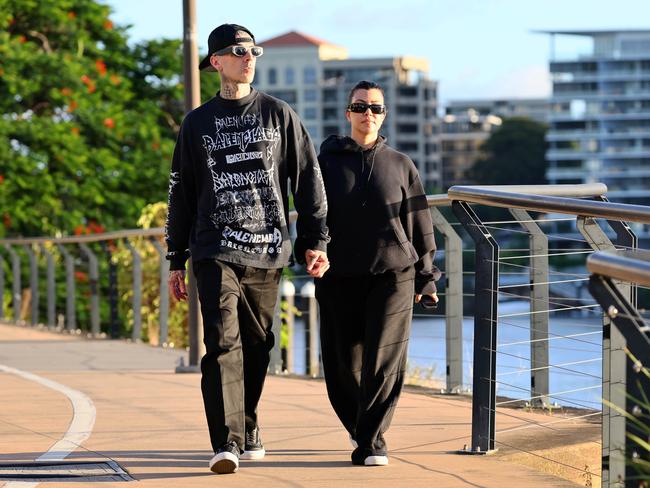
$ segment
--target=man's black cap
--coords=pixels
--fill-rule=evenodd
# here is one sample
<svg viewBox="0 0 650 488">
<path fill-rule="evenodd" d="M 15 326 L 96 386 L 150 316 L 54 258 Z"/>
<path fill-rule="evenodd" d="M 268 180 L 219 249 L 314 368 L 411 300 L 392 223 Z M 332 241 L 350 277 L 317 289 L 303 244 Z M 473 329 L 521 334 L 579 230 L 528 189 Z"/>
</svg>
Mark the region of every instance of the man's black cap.
<svg viewBox="0 0 650 488">
<path fill-rule="evenodd" d="M 205 71 L 215 71 L 210 62 L 211 55 L 217 51 L 229 46 L 244 42 L 256 42 L 253 34 L 246 28 L 240 25 L 234 24 L 222 24 L 213 30 L 210 34 L 208 40 L 208 53 L 199 64 L 199 69 Z M 242 36 L 242 32 L 247 34 L 251 37 Z M 239 37 L 237 34 L 239 31 Z"/>
</svg>

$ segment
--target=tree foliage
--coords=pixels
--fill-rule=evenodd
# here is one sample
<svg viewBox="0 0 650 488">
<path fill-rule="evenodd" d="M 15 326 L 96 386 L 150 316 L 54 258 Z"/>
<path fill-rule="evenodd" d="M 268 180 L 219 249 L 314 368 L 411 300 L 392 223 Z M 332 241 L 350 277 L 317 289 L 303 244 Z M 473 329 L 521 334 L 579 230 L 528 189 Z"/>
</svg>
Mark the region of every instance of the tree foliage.
<svg viewBox="0 0 650 488">
<path fill-rule="evenodd" d="M 470 173 L 470 178 L 477 184 L 546 184 L 546 161 L 545 156 L 547 145 L 545 141 L 546 126 L 531 119 L 522 117 L 505 118 L 502 125 L 495 131 L 491 135 L 482 147 L 483 156 L 475 163 Z"/>
<path fill-rule="evenodd" d="M 114 25 L 110 18 L 110 7 L 93 0 L 0 0 L 0 183 L 0 237 L 67 234 L 135 226 L 142 209 L 149 203 L 166 200 L 169 163 L 178 127 L 183 115 L 182 48 L 180 40 L 160 39 L 129 45 L 128 28 Z M 212 76 L 203 78 L 204 97 L 215 93 L 219 78 Z"/>
</svg>

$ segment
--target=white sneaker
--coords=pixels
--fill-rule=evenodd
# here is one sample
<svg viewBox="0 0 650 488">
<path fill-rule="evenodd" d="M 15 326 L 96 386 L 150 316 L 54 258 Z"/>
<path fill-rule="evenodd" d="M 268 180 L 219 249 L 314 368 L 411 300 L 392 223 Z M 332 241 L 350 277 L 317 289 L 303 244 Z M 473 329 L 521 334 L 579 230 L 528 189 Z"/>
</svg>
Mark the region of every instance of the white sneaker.
<svg viewBox="0 0 650 488">
<path fill-rule="evenodd" d="M 240 455 L 240 459 L 245 460 L 259 460 L 265 458 L 265 449 L 262 443 L 258 427 L 256 427 L 249 431 L 247 430 L 245 434 L 245 443 L 244 452 Z"/>
<path fill-rule="evenodd" d="M 250 450 L 246 450 L 240 455 L 240 459 L 245 460 L 259 460 L 264 458 L 265 456 L 265 450 L 263 447 L 260 449 Z"/>
<path fill-rule="evenodd" d="M 365 458 L 364 463 L 365 466 L 383 466 L 388 465 L 388 457 L 386 456 L 381 455 L 378 455 L 374 456 L 369 456 Z"/>
<path fill-rule="evenodd" d="M 219 474 L 227 474 L 236 472 L 238 470 L 239 460 L 239 449 L 234 442 L 230 442 L 221 447 L 215 454 L 209 463 L 209 467 L 212 472 Z"/>
</svg>

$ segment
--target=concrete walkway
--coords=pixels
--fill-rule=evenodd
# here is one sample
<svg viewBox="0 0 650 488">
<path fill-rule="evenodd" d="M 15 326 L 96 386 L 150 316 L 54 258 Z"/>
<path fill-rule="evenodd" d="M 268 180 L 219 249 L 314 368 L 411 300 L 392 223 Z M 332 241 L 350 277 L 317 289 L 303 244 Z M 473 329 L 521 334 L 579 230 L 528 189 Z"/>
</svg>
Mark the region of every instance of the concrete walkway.
<svg viewBox="0 0 650 488">
<path fill-rule="evenodd" d="M 328 402 L 323 381 L 269 376 L 260 407 L 260 422 L 267 455 L 263 461 L 242 461 L 238 474 L 214 476 L 206 467 L 211 454 L 201 398 L 199 375 L 172 373 L 182 352 L 117 341 L 95 341 L 10 325 L 0 325 L 0 365 L 14 369 L 0 370 L 0 464 L 35 461 L 71 432 L 71 422 L 88 430 L 79 448 L 73 445 L 65 461 L 116 461 L 140 486 L 169 487 L 219 486 L 256 488 L 271 487 L 466 487 L 577 486 L 569 481 L 505 460 L 522 449 L 562 446 L 562 451 L 579 442 L 595 443 L 595 425 L 578 420 L 556 424 L 553 431 L 539 427 L 502 433 L 496 438 L 515 447 L 493 456 L 463 456 L 454 452 L 470 442 L 471 422 L 471 402 L 466 398 L 436 396 L 410 389 L 403 394 L 388 435 L 390 465 L 386 467 L 353 467 L 349 459 L 351 447 Z M 497 431 L 557 420 L 544 415 L 509 409 L 497 413 Z M 37 486 L 116 486 L 128 484 L 117 475 L 92 477 L 85 481 L 40 482 Z M 8 481 L 6 487 L 37 485 Z M 534 444 L 543 438 L 547 439 L 542 447 Z M 33 372 L 34 378 L 21 372 Z M 594 486 L 601 482 L 594 476 Z"/>
</svg>

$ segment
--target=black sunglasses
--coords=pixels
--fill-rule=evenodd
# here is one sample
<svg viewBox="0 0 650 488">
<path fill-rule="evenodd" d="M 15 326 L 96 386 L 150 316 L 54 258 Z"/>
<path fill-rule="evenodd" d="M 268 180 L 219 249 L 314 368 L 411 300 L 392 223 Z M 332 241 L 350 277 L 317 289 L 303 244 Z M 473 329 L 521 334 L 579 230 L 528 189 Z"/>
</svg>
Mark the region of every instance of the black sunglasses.
<svg viewBox="0 0 650 488">
<path fill-rule="evenodd" d="M 355 103 L 348 104 L 347 110 L 354 113 L 365 113 L 369 108 L 372 113 L 376 115 L 385 113 L 386 109 L 385 105 L 381 104 L 368 104 L 360 102 Z"/>
<path fill-rule="evenodd" d="M 238 57 L 243 57 L 250 51 L 253 57 L 258 57 L 263 55 L 263 48 L 259 46 L 255 46 L 249 47 L 238 45 L 234 45 L 221 49 L 213 54 L 218 55 L 232 54 Z"/>
<path fill-rule="evenodd" d="M 430 295 L 423 295 L 420 300 L 420 302 L 419 302 L 424 309 L 432 310 L 437 308 L 438 304 Z"/>
</svg>

